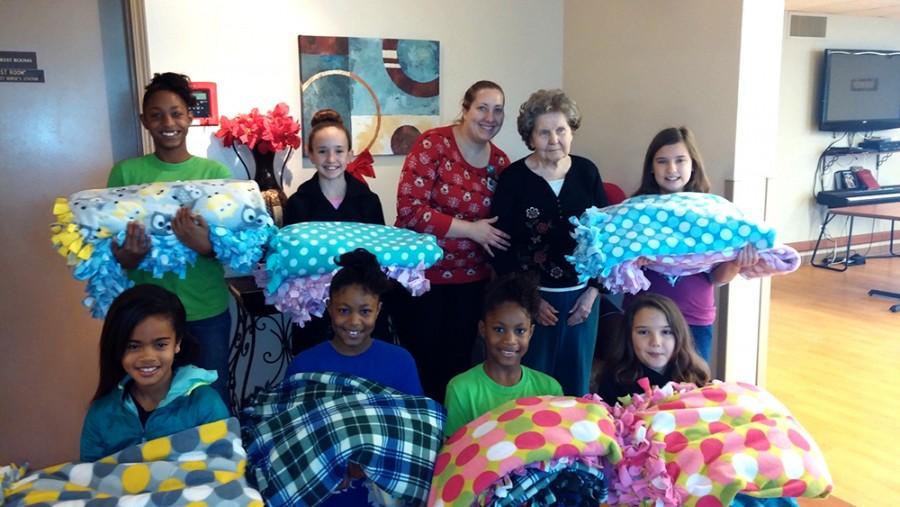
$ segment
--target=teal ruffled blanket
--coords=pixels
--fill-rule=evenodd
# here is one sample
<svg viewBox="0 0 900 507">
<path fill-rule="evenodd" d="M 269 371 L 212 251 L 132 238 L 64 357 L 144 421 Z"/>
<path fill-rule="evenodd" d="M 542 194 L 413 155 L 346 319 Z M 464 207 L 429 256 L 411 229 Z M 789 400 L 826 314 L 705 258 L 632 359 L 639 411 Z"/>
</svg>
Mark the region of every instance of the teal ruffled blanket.
<svg viewBox="0 0 900 507">
<path fill-rule="evenodd" d="M 183 182 L 162 182 L 77 192 L 67 199 L 58 198 L 53 208 L 58 221 L 52 225 L 52 242 L 74 267 L 73 275 L 76 279 L 87 281 L 85 304 L 95 318 L 102 318 L 115 297 L 133 284 L 113 256 L 111 245 L 112 241 L 122 244 L 125 238 L 127 223 L 134 221 L 142 223 L 150 236 L 151 248 L 138 267 L 160 279 L 165 273 L 172 272 L 183 278 L 188 267 L 196 263 L 197 253 L 180 242 L 172 231 L 171 221 L 180 207 L 187 207 L 195 214 L 202 216 L 209 224 L 210 238 L 217 260 L 238 273 L 249 273 L 262 257 L 264 248 L 275 229 L 255 182 L 242 180 L 200 180 Z"/>
<path fill-rule="evenodd" d="M 575 267 L 582 279 L 597 278 L 613 293 L 635 293 L 649 288 L 649 282 L 636 262 L 641 257 L 650 262 L 645 267 L 669 276 L 683 276 L 708 271 L 717 264 L 735 259 L 743 246 L 752 245 L 760 252 L 757 264 L 742 269 L 740 275 L 749 278 L 792 272 L 800 266 L 800 256 L 792 247 L 776 244 L 776 232 L 764 223 L 750 220 L 731 202 L 714 194 L 682 192 L 664 195 L 643 195 L 630 198 L 619 204 L 601 209 L 593 207 L 569 221 L 575 225 L 576 250 L 567 258 Z"/>
<path fill-rule="evenodd" d="M 424 274 L 425 270 L 442 258 L 443 252 L 434 236 L 396 227 L 352 222 L 305 222 L 284 227 L 271 239 L 264 269 L 255 273 L 258 285 L 263 288 L 268 303 L 291 316 L 294 323 L 301 326 L 313 316 L 323 316 L 327 296 L 333 274 L 340 268 L 335 261 L 340 255 L 358 248 L 365 249 L 373 254 L 388 276 L 396 280 L 415 297 L 429 291 L 430 285 Z"/>
</svg>

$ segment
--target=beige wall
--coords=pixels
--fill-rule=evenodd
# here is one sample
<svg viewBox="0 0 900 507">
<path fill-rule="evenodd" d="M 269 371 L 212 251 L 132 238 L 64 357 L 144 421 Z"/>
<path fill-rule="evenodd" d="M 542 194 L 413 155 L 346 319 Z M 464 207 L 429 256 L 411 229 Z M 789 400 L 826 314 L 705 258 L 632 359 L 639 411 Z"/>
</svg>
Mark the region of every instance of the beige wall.
<svg viewBox="0 0 900 507">
<path fill-rule="evenodd" d="M 441 45 L 441 116 L 446 124 L 456 118 L 464 89 L 479 79 L 493 79 L 506 90 L 506 123 L 495 142 L 515 160 L 528 152 L 516 132 L 515 122 L 518 106 L 537 88 L 559 87 L 562 83 L 563 25 L 563 3 L 540 0 L 507 0 L 486 2 L 479 0 L 438 1 L 406 0 L 375 2 L 362 0 L 314 1 L 275 1 L 266 3 L 267 9 L 252 7 L 248 2 L 200 0 L 187 3 L 173 0 L 156 0 L 146 3 L 151 71 L 158 72 L 173 70 L 189 74 L 194 80 L 218 82 L 219 113 L 228 116 L 248 112 L 253 106 L 268 111 L 278 102 L 285 101 L 297 119 L 300 113 L 300 85 L 297 50 L 297 35 L 325 35 L 404 38 L 438 40 Z M 375 161 L 376 178 L 369 185 L 380 196 L 388 223 L 392 223 L 395 216 L 396 188 L 402 157 L 378 156 Z M 217 127 L 193 128 L 188 140 L 191 152 L 207 155 L 232 167 L 237 176 L 245 172 L 230 150 L 223 149 L 217 139 L 211 138 Z M 312 166 L 300 169 L 300 156 L 291 159 L 288 195 L 313 174 Z M 205 30 L 192 29 L 202 17 Z"/>
<path fill-rule="evenodd" d="M 77 458 L 79 429 L 97 378 L 97 343 L 100 325 L 80 306 L 84 284 L 73 280 L 63 260 L 50 248 L 48 227 L 54 197 L 103 185 L 113 161 L 137 155 L 137 127 L 127 81 L 128 72 L 115 58 L 124 59 L 124 42 L 105 25 L 121 21 L 121 14 L 107 12 L 120 2 L 28 0 L 0 1 L 0 19 L 8 21 L 0 32 L 0 50 L 38 51 L 38 65 L 46 71 L 47 84 L 0 84 L 0 128 L 0 157 L 4 184 L 0 185 L 0 212 L 8 220 L 0 229 L 4 281 L 0 303 L 3 351 L 0 366 L 0 463 L 29 461 L 34 467 Z M 516 108 L 534 89 L 562 85 L 562 3 L 539 0 L 465 1 L 271 1 L 263 8 L 245 1 L 146 1 L 151 71 L 183 71 L 197 80 L 218 82 L 220 114 L 231 115 L 285 101 L 299 114 L 297 34 L 424 38 L 442 41 L 442 117 L 448 122 L 456 116 L 464 89 L 477 79 L 497 80 L 507 91 L 507 123 L 496 142 L 514 158 L 526 154 L 514 128 Z M 393 219 L 396 185 L 401 157 L 378 157 L 373 189 L 381 195 L 388 221 Z M 232 155 L 210 139 L 215 128 L 195 129 L 189 134 L 190 151 L 227 162 L 239 176 L 244 173 Z M 293 160 L 291 190 L 313 174 Z"/>
<path fill-rule="evenodd" d="M 606 180 L 620 184 L 627 193 L 635 191 L 639 183 L 644 152 L 652 137 L 662 128 L 687 124 L 696 134 L 714 193 L 727 194 L 750 216 L 764 217 L 766 177 L 771 164 L 758 164 L 760 160 L 774 161 L 782 2 L 699 0 L 664 2 L 649 0 L 613 1 L 568 0 L 565 13 L 564 87 L 577 100 L 585 115 L 584 125 L 578 133 L 575 150 L 595 160 Z M 727 362 L 716 365 L 718 374 L 729 380 L 757 380 L 759 342 L 765 334 L 767 287 L 759 282 L 735 281 L 720 295 L 719 343 L 727 342 Z"/>
<path fill-rule="evenodd" d="M 309 34 L 440 39 L 442 47 L 442 118 L 455 118 L 461 93 L 474 79 L 495 78 L 507 90 L 507 124 L 496 140 L 514 159 L 527 153 L 513 128 L 517 107 L 535 88 L 563 86 L 581 105 L 586 120 L 575 141 L 575 152 L 594 159 L 605 177 L 631 192 L 637 185 L 644 149 L 654 133 L 665 126 L 686 124 L 696 131 L 716 193 L 723 193 L 731 179 L 735 196 L 760 213 L 760 181 L 774 174 L 779 191 L 770 195 L 769 212 L 787 217 L 780 223 L 785 241 L 812 238 L 819 219 L 807 196 L 816 159 L 831 136 L 815 131 L 816 56 L 824 46 L 900 48 L 900 22 L 869 18 L 830 17 L 828 39 L 784 38 L 777 149 L 774 162 L 767 148 L 773 131 L 762 117 L 774 103 L 757 94 L 741 100 L 755 82 L 778 77 L 760 56 L 771 50 L 772 7 L 749 2 L 712 0 L 611 0 L 458 2 L 272 1 L 262 10 L 241 2 L 152 0 L 147 8 L 151 71 L 180 70 L 199 80 L 218 82 L 220 114 L 231 115 L 284 101 L 299 115 L 296 35 Z M 2 302 L 4 352 L 0 365 L 0 455 L 0 462 L 28 460 L 37 466 L 75 457 L 82 416 L 96 378 L 96 339 L 99 327 L 79 305 L 84 285 L 73 281 L 62 262 L 49 248 L 46 229 L 53 197 L 102 183 L 112 161 L 130 155 L 121 133 L 134 126 L 109 107 L 123 99 L 105 95 L 101 104 L 90 103 L 88 89 L 106 93 L 117 80 L 109 69 L 102 76 L 84 64 L 85 55 L 106 55 L 114 45 L 102 29 L 96 2 L 82 0 L 61 6 L 48 0 L 3 0 L 0 18 L 17 20 L 0 32 L 0 48 L 34 50 L 49 79 L 46 85 L 0 85 L 4 185 L 0 186 L 0 214 L 21 219 L 0 228 L 5 281 Z M 388 220 L 392 219 L 400 157 L 377 158 L 373 189 L 381 195 Z M 227 162 L 240 175 L 239 164 L 211 138 L 214 127 L 191 132 L 190 150 Z M 764 303 L 765 289 L 736 283 L 730 312 Z M 728 329 L 747 320 L 759 330 L 765 314 L 753 312 L 745 320 L 728 315 Z M 312 174 L 293 159 L 291 190 Z M 757 31 L 767 42 L 748 55 L 748 30 Z M 882 177 L 900 180 L 895 158 L 886 164 Z M 759 144 L 753 143 L 753 128 L 762 128 Z M 743 346 L 755 347 L 752 337 Z"/>
<path fill-rule="evenodd" d="M 783 2 L 772 0 L 761 2 L 747 0 L 742 3 L 742 14 L 737 115 L 734 147 L 733 174 L 728 177 L 730 189 L 726 194 L 746 216 L 772 223 L 772 215 L 767 208 L 769 183 L 773 171 L 776 149 Z M 718 328 L 720 343 L 726 342 L 726 348 L 718 354 L 724 379 L 753 381 L 764 385 L 769 313 L 770 288 L 769 279 L 745 280 L 739 276 L 720 290 Z"/>
<path fill-rule="evenodd" d="M 819 154 L 833 141 L 831 133 L 818 131 L 817 124 L 820 74 L 823 50 L 827 48 L 900 50 L 900 20 L 877 18 L 840 16 L 828 16 L 826 38 L 792 37 L 788 35 L 790 18 L 787 14 L 785 21 L 781 81 L 781 105 L 779 113 L 778 140 L 776 166 L 778 191 L 773 195 L 775 208 L 781 216 L 781 233 L 785 242 L 813 240 L 817 237 L 824 213 L 824 208 L 815 204 L 812 194 L 813 177 Z M 882 166 L 880 180 L 881 184 L 900 184 L 900 157 L 895 156 Z M 834 169 L 845 169 L 852 165 L 861 165 L 874 169 L 874 157 L 867 156 L 856 159 L 843 157 Z M 847 236 L 841 220 L 830 231 L 836 236 Z M 871 222 L 863 220 L 856 223 L 855 230 L 869 232 Z M 900 135 L 900 130 L 878 132 L 882 136 L 897 139 Z"/>
<path fill-rule="evenodd" d="M 597 163 L 605 180 L 620 184 L 628 195 L 638 187 L 644 152 L 652 137 L 661 129 L 670 126 L 687 125 L 695 131 L 716 193 L 724 192 L 725 179 L 731 176 L 733 169 L 741 22 L 741 3 L 737 1 L 695 0 L 664 2 L 653 0 L 610 1 L 567 0 L 565 14 L 564 84 L 566 89 L 582 108 L 585 118 L 576 138 L 574 151 L 589 157 Z"/>
<path fill-rule="evenodd" d="M 115 159 L 137 155 L 137 126 L 131 99 L 120 2 L 33 0 L 5 0 L 0 3 L 0 50 L 36 51 L 38 67 L 45 70 L 45 84 L 0 83 L 0 216 L 5 218 L 0 230 L 0 264 L 4 280 L 0 288 L 0 345 L 0 463 L 18 462 L 41 466 L 77 457 L 81 423 L 97 381 L 97 350 L 100 322 L 92 319 L 80 303 L 85 285 L 73 280 L 64 260 L 51 248 L 49 226 L 54 198 L 87 188 L 102 186 Z"/>
</svg>

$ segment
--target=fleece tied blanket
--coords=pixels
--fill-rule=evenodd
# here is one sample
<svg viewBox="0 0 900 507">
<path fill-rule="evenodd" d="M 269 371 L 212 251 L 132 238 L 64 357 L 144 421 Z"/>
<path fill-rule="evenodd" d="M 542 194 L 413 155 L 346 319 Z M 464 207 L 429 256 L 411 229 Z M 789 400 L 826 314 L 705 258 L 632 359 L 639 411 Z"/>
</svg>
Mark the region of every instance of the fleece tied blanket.
<svg viewBox="0 0 900 507">
<path fill-rule="evenodd" d="M 577 461 L 557 462 L 557 467 L 547 469 L 527 468 L 504 477 L 503 484 L 496 487 L 492 499 L 485 504 L 488 507 L 517 507 L 530 501 L 531 505 L 567 507 L 576 507 L 600 505 L 607 497 L 607 485 L 601 468 Z"/>
<path fill-rule="evenodd" d="M 426 499 L 436 457 L 442 441 L 445 415 L 439 404 L 425 397 L 406 395 L 390 388 L 355 376 L 332 373 L 300 373 L 286 379 L 272 391 L 259 393 L 251 407 L 244 409 L 242 416 L 244 442 L 248 443 L 248 460 L 251 472 L 268 505 L 318 505 L 333 493 L 345 477 L 349 461 L 359 465 L 368 480 L 393 498 L 405 503 L 421 504 Z"/>
<path fill-rule="evenodd" d="M 650 388 L 647 379 L 641 379 L 645 393 L 623 398 L 624 402 L 610 409 L 616 424 L 616 436 L 623 451 L 623 459 L 609 465 L 609 505 L 631 505 L 719 507 L 731 505 L 739 492 L 757 498 L 794 497 L 824 497 L 832 490 L 832 481 L 823 455 L 810 435 L 780 402 L 761 388 L 745 383 L 714 383 L 701 388 L 688 384 L 670 383 L 661 388 Z"/>
<path fill-rule="evenodd" d="M 621 450 L 615 438 L 615 427 L 604 403 L 583 398 L 543 396 L 517 399 L 503 404 L 468 423 L 450 437 L 437 457 L 429 500 L 431 506 L 452 506 L 487 505 L 496 500 L 496 505 L 517 505 L 538 495 L 560 470 L 573 468 L 574 463 L 581 463 L 600 472 L 592 475 L 600 484 L 598 491 L 606 491 L 599 458 L 606 457 L 609 462 L 616 463 L 621 459 Z M 525 485 L 514 479 L 527 473 L 530 477 Z M 536 474 L 531 469 L 547 472 Z"/>
<path fill-rule="evenodd" d="M 119 245 L 124 242 L 127 224 L 133 221 L 142 222 L 150 238 L 150 250 L 138 267 L 158 278 L 171 271 L 184 278 L 187 267 L 196 263 L 197 254 L 178 240 L 172 230 L 171 222 L 180 207 L 187 207 L 205 219 L 209 226 L 210 240 L 218 261 L 238 273 L 248 273 L 261 259 L 264 247 L 274 230 L 272 219 L 267 212 L 256 182 L 240 180 L 199 180 L 184 182 L 152 183 L 114 188 L 86 190 L 56 200 L 53 211 L 58 221 L 51 226 L 53 244 L 74 268 L 73 275 L 77 280 L 87 280 L 85 304 L 95 318 L 102 318 L 115 297 L 133 284 L 113 256 L 111 244 L 114 239 Z"/>
<path fill-rule="evenodd" d="M 47 468 L 20 479 L 4 490 L 6 506 L 81 506 L 85 507 L 132 506 L 263 506 L 260 493 L 247 486 L 244 476 L 245 452 L 241 444 L 238 421 L 233 418 L 203 425 L 127 448 L 95 463 L 67 463 Z"/>
<path fill-rule="evenodd" d="M 576 250 L 567 258 L 575 267 L 582 279 L 598 278 L 609 291 L 615 293 L 636 293 L 649 288 L 650 283 L 635 262 L 642 257 L 648 260 L 647 268 L 671 276 L 683 276 L 708 271 L 717 264 L 735 259 L 745 245 L 753 245 L 759 252 L 759 263 L 740 270 L 745 279 L 792 272 L 800 266 L 800 256 L 793 248 L 775 243 L 775 231 L 765 224 L 746 219 L 733 203 L 713 194 L 682 192 L 673 194 L 635 196 L 617 205 L 599 209 L 593 206 L 578 217 L 571 217 L 570 221 L 575 227 Z"/>
<path fill-rule="evenodd" d="M 267 302 L 292 317 L 293 322 L 301 326 L 313 316 L 323 316 L 331 279 L 339 268 L 335 261 L 340 255 L 360 247 L 374 254 L 388 276 L 396 280 L 416 297 L 429 290 L 430 285 L 424 274 L 425 270 L 442 258 L 443 252 L 434 236 L 394 227 L 352 222 L 304 222 L 282 228 L 271 240 L 264 270 L 256 271 L 257 284 L 264 289 Z"/>
</svg>

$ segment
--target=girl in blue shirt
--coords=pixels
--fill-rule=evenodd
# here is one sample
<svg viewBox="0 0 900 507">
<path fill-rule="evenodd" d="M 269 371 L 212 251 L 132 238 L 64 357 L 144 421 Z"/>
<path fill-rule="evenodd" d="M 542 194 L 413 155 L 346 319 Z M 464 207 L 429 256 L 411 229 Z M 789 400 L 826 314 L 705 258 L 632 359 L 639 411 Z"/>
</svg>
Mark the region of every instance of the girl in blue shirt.
<svg viewBox="0 0 900 507">
<path fill-rule="evenodd" d="M 392 288 L 392 283 L 382 270 L 375 256 L 364 249 L 357 249 L 340 256 L 336 263 L 343 267 L 335 274 L 330 285 L 327 308 L 333 331 L 333 338 L 301 353 L 288 366 L 286 377 L 301 372 L 323 372 L 328 371 L 354 375 L 386 385 L 407 394 L 418 395 L 423 394 L 415 362 L 409 352 L 398 346 L 373 338 L 377 319 L 382 307 L 382 295 Z"/>
<path fill-rule="evenodd" d="M 123 292 L 111 305 L 102 329 L 100 341 L 100 376 L 98 386 L 84 423 L 81 438 L 81 461 L 95 461 L 132 445 L 228 417 L 229 412 L 218 393 L 210 385 L 217 379 L 217 373 L 186 364 L 189 357 L 189 336 L 186 332 L 186 312 L 180 300 L 173 293 L 154 285 L 138 285 Z"/>
<path fill-rule="evenodd" d="M 334 276 L 330 285 L 327 307 L 333 332 L 333 338 L 300 353 L 287 368 L 286 377 L 303 372 L 333 372 L 353 375 L 377 382 L 406 394 L 422 396 L 423 391 L 415 363 L 410 353 L 401 347 L 373 338 L 377 319 L 382 307 L 382 296 L 391 289 L 392 283 L 382 270 L 375 256 L 364 249 L 357 249 L 339 256 L 337 263 L 341 268 Z M 369 490 L 365 485 L 365 475 L 356 463 L 350 462 L 345 482 L 321 506 L 326 507 L 368 505 Z"/>
</svg>

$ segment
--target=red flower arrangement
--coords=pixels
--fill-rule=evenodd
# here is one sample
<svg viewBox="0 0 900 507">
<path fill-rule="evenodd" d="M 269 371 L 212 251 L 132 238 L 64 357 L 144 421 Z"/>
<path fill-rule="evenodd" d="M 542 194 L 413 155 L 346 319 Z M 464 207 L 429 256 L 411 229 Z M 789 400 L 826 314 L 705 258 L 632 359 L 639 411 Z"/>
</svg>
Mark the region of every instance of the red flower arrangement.
<svg viewBox="0 0 900 507">
<path fill-rule="evenodd" d="M 249 148 L 255 162 L 255 172 L 254 177 L 266 202 L 267 208 L 275 221 L 276 225 L 281 226 L 283 217 L 282 212 L 284 204 L 287 200 L 283 183 L 285 167 L 294 150 L 299 148 L 302 142 L 299 135 L 300 125 L 289 114 L 289 105 L 280 102 L 275 108 L 264 115 L 260 114 L 257 108 L 253 108 L 249 114 L 241 114 L 231 119 L 224 116 L 220 116 L 220 129 L 215 133 L 216 137 L 222 139 L 223 145 L 232 148 L 243 166 L 250 180 L 250 170 L 238 151 L 237 144 L 243 144 Z M 289 150 L 282 161 L 280 172 L 277 177 L 274 167 L 275 154 L 285 149 Z"/>
<path fill-rule="evenodd" d="M 284 103 L 280 103 L 265 115 L 261 115 L 257 108 L 253 108 L 249 114 L 241 114 L 231 119 L 224 116 L 220 117 L 220 129 L 216 132 L 215 136 L 222 139 L 224 146 L 231 147 L 237 141 L 261 153 L 277 152 L 286 148 L 297 149 L 301 145 L 300 126 L 289 114 L 289 106 Z"/>
</svg>

